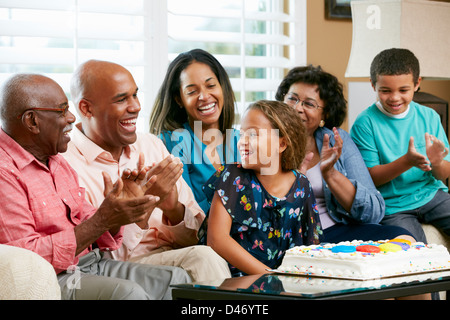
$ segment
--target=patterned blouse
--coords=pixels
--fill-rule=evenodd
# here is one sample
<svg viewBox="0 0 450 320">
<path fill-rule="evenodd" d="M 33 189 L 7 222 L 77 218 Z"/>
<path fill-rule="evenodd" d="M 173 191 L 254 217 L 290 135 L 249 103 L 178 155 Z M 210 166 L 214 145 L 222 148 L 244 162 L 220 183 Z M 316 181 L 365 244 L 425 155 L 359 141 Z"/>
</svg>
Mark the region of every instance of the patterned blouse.
<svg viewBox="0 0 450 320">
<path fill-rule="evenodd" d="M 223 205 L 232 218 L 231 236 L 236 241 L 252 255 L 270 268 L 275 269 L 281 264 L 285 251 L 294 246 L 314 244 L 319 243 L 322 232 L 316 202 L 308 179 L 302 174 L 296 171 L 291 171 L 295 174 L 296 179 L 287 195 L 282 198 L 274 197 L 267 192 L 257 178 L 253 171 L 244 169 L 240 164 L 231 164 L 222 167 L 210 178 L 203 188 L 210 203 L 216 190 L 220 197 Z M 242 275 L 242 271 L 230 266 L 233 276 Z"/>
</svg>

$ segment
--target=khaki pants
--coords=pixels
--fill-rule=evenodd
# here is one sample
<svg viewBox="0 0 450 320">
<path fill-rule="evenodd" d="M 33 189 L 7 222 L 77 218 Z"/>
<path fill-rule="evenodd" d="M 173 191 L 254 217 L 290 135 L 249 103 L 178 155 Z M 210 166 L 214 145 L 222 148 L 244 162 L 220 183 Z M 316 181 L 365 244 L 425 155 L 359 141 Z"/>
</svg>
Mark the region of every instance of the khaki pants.
<svg viewBox="0 0 450 320">
<path fill-rule="evenodd" d="M 130 259 L 130 262 L 155 265 L 161 265 L 179 267 L 185 270 L 191 276 L 192 280 L 196 282 L 229 278 L 231 277 L 230 271 L 227 262 L 221 257 L 211 248 L 207 246 L 196 245 L 179 249 L 165 248 L 159 248 L 153 251 L 148 255 L 138 257 Z"/>
</svg>

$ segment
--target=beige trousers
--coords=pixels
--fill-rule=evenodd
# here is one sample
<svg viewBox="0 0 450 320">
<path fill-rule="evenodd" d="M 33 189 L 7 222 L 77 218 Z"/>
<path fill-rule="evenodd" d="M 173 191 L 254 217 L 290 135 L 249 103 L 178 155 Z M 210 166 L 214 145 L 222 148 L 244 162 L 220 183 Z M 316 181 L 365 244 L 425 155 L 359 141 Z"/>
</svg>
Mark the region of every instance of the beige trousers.
<svg viewBox="0 0 450 320">
<path fill-rule="evenodd" d="M 153 251 L 148 255 L 136 257 L 129 260 L 131 262 L 156 265 L 174 266 L 184 269 L 191 277 L 194 282 L 223 279 L 232 277 L 227 262 L 211 248 L 207 246 L 197 245 L 178 249 L 173 249 L 169 247 L 165 247 L 159 248 Z"/>
</svg>

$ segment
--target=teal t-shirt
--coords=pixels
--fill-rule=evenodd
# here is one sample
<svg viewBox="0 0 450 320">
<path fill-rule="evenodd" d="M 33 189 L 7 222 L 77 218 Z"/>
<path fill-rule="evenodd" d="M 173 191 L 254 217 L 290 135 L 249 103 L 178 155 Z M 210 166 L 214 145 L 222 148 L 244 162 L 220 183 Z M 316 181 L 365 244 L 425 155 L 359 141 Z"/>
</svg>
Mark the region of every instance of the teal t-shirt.
<svg viewBox="0 0 450 320">
<path fill-rule="evenodd" d="M 351 129 L 351 136 L 358 148 L 368 168 L 389 163 L 399 158 L 407 153 L 410 137 L 414 137 L 415 149 L 420 153 L 426 156 L 425 133 L 432 134 L 445 143 L 447 148 L 449 147 L 448 139 L 441 124 L 440 117 L 433 109 L 411 102 L 408 114 L 403 118 L 393 118 L 381 112 L 375 104 L 362 112 L 357 118 Z M 386 207 L 386 216 L 397 212 L 414 209 L 424 205 L 430 201 L 439 189 L 449 191 L 442 181 L 436 179 L 431 172 L 424 172 L 418 168 L 413 167 L 396 178 L 377 188 L 385 199 Z M 444 159 L 450 162 L 450 154 Z"/>
</svg>

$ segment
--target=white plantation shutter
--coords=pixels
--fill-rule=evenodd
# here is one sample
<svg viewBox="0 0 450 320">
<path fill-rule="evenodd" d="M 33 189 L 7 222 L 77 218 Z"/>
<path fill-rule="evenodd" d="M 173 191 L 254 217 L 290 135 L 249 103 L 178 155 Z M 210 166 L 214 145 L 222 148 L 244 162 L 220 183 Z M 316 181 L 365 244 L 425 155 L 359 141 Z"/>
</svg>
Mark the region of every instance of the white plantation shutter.
<svg viewBox="0 0 450 320">
<path fill-rule="evenodd" d="M 148 121 L 154 99 L 166 72 L 168 64 L 177 54 L 196 48 L 203 48 L 216 56 L 229 73 L 241 113 L 250 102 L 264 98 L 273 98 L 275 91 L 287 69 L 306 63 L 306 0 L 83 0 L 0 0 L 0 83 L 12 74 L 21 72 L 45 74 L 59 83 L 70 97 L 69 90 L 70 78 L 75 67 L 88 59 L 98 59 L 111 61 L 121 64 L 131 71 L 138 85 L 142 109 L 138 125 L 139 131 L 148 131 Z"/>
<path fill-rule="evenodd" d="M 140 89 L 139 95 L 143 108 L 138 126 L 142 130 L 147 130 L 151 104 L 155 94 L 151 89 L 160 85 L 160 77 L 164 76 L 167 59 L 167 10 L 164 1 L 129 0 L 0 0 L 0 82 L 12 74 L 21 72 L 45 74 L 58 82 L 69 96 L 70 80 L 74 68 L 86 60 L 95 59 L 111 61 L 121 64 L 131 71 Z"/>
<path fill-rule="evenodd" d="M 169 57 L 172 61 L 179 53 L 195 48 L 201 48 L 211 53 L 218 59 L 228 72 L 237 100 L 238 110 L 241 115 L 249 103 L 261 99 L 273 99 L 276 90 L 287 70 L 298 65 L 304 65 L 306 61 L 306 1 L 300 0 L 285 1 L 281 0 L 192 0 L 188 1 L 180 0 L 168 0 L 169 16 Z"/>
</svg>

